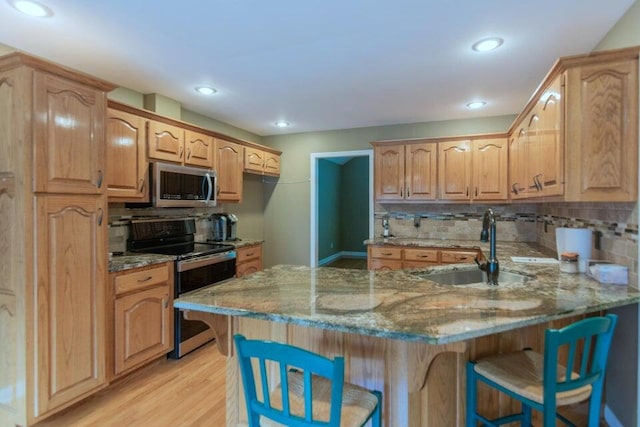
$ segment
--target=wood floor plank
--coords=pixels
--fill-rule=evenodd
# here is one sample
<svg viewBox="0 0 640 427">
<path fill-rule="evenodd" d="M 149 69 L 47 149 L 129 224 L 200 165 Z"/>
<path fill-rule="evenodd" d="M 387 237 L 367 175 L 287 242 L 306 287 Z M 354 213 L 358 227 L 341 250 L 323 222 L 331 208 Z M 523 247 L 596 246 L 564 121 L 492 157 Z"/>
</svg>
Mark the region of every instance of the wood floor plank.
<svg viewBox="0 0 640 427">
<path fill-rule="evenodd" d="M 69 427 L 174 426 L 189 427 L 212 426 L 224 426 L 226 414 L 225 393 L 225 368 L 226 358 L 219 353 L 215 345 L 209 344 L 179 360 L 161 360 L 134 373 L 84 401 L 38 424 L 37 427 Z"/>
</svg>

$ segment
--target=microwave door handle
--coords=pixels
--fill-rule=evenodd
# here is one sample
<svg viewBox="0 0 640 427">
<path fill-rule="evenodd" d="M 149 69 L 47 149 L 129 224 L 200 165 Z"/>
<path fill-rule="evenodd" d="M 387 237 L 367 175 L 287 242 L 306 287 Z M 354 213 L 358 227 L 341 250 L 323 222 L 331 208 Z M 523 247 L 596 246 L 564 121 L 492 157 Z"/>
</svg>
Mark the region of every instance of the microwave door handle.
<svg viewBox="0 0 640 427">
<path fill-rule="evenodd" d="M 206 172 L 205 177 L 208 185 L 208 189 L 207 196 L 204 202 L 206 205 L 211 199 L 211 198 L 213 191 L 213 185 L 211 176 L 208 172 L 207 174 Z"/>
</svg>

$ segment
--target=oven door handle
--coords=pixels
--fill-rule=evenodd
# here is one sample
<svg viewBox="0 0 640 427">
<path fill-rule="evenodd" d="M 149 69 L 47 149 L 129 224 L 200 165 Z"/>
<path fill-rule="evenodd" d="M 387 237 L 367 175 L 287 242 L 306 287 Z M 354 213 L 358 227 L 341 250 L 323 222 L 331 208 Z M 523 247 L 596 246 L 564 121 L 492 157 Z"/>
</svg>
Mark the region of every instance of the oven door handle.
<svg viewBox="0 0 640 427">
<path fill-rule="evenodd" d="M 234 259 L 236 258 L 236 251 L 229 251 L 227 252 L 219 253 L 210 255 L 205 257 L 199 257 L 194 259 L 178 261 L 176 268 L 178 272 L 182 272 L 187 271 L 209 265 L 215 264 Z"/>
<path fill-rule="evenodd" d="M 204 200 L 204 204 L 208 204 L 210 202 L 213 191 L 213 186 L 212 179 L 210 173 L 206 172 L 208 173 L 205 173 L 204 177 L 206 180 L 208 187 L 206 199 Z"/>
</svg>

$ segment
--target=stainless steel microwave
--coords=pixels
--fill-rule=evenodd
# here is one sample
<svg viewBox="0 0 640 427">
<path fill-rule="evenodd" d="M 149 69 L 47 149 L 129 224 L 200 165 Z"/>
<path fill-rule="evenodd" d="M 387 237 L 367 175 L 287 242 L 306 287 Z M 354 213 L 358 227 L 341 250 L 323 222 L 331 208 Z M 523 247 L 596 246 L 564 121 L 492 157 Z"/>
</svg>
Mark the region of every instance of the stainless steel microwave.
<svg viewBox="0 0 640 427">
<path fill-rule="evenodd" d="M 210 207 L 216 205 L 217 174 L 214 170 L 203 169 L 158 162 L 153 162 L 151 166 L 152 204 L 157 207 Z"/>
</svg>

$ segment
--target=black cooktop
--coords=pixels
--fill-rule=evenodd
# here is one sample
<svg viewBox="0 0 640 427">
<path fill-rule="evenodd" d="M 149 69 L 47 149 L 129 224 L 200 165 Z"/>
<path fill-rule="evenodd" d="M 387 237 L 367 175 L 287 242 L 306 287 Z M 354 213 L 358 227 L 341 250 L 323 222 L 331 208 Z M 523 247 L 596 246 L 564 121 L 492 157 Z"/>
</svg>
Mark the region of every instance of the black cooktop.
<svg viewBox="0 0 640 427">
<path fill-rule="evenodd" d="M 164 254 L 177 256 L 179 260 L 187 259 L 234 250 L 234 246 L 217 243 L 202 243 L 194 241 L 195 223 L 194 219 L 175 219 L 163 220 L 158 219 L 154 220 L 134 220 L 131 224 L 131 236 L 127 243 L 128 250 L 132 252 Z"/>
</svg>

